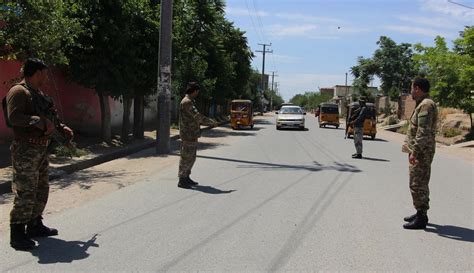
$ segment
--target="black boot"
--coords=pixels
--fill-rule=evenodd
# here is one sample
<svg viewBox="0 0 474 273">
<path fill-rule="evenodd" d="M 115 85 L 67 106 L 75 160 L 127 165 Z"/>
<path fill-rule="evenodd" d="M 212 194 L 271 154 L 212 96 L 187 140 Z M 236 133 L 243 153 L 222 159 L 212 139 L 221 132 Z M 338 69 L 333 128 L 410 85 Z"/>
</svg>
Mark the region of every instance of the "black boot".
<svg viewBox="0 0 474 273">
<path fill-rule="evenodd" d="M 50 228 L 46 226 L 42 223 L 42 216 L 40 216 L 35 219 L 31 220 L 27 225 L 27 234 L 30 238 L 39 237 L 45 237 L 58 235 L 58 230 L 53 228 Z"/>
<path fill-rule="evenodd" d="M 189 179 L 184 177 L 181 177 L 179 178 L 178 187 L 188 189 L 192 188 L 192 184 L 190 183 Z"/>
<path fill-rule="evenodd" d="M 189 177 L 187 177 L 188 181 L 190 185 L 195 186 L 199 184 L 199 183 L 193 180 Z"/>
<path fill-rule="evenodd" d="M 416 213 L 410 216 L 404 217 L 404 221 L 406 222 L 410 222 L 414 220 L 416 216 Z"/>
<path fill-rule="evenodd" d="M 362 158 L 362 154 L 356 154 L 358 153 L 354 154 L 353 153 L 352 158 L 362 159 L 360 158 Z"/>
<path fill-rule="evenodd" d="M 426 212 L 424 211 L 419 210 L 415 215 L 415 216 L 413 220 L 403 225 L 404 228 L 407 229 L 425 229 L 428 222 L 428 218 Z"/>
<path fill-rule="evenodd" d="M 10 227 L 11 232 L 10 241 L 10 246 L 16 250 L 27 250 L 31 249 L 36 246 L 36 243 L 32 240 L 28 238 L 25 232 L 25 224 L 11 224 Z"/>
</svg>

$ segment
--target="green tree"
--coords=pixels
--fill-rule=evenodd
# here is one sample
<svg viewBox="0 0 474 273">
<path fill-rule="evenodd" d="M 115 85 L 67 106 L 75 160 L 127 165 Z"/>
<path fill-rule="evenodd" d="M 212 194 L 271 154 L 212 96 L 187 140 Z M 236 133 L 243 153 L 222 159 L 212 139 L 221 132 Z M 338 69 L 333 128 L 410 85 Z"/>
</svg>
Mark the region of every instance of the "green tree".
<svg viewBox="0 0 474 273">
<path fill-rule="evenodd" d="M 471 129 L 472 127 L 472 115 L 474 108 L 471 91 L 474 90 L 474 57 L 473 53 L 474 41 L 474 27 L 467 27 L 461 33 L 460 37 L 454 41 L 455 46 L 453 51 L 448 48 L 444 38 L 438 36 L 435 40 L 435 45 L 431 47 L 425 47 L 420 44 L 415 45 L 417 53 L 414 57 L 417 66 L 421 73 L 429 79 L 432 86 L 431 93 L 435 101 L 443 106 L 459 108 L 465 111 L 471 118 Z"/>
<path fill-rule="evenodd" d="M 149 1 L 143 0 L 108 1 L 85 0 L 77 4 L 77 8 L 71 11 L 69 16 L 73 18 L 82 18 L 82 26 L 84 30 L 78 38 L 78 45 L 70 47 L 68 51 L 68 56 L 70 60 L 70 71 L 73 79 L 87 87 L 95 89 L 99 97 L 101 109 L 101 137 L 106 141 L 111 141 L 111 116 L 109 102 L 109 97 L 123 100 L 124 110 L 122 137 L 126 140 L 128 135 L 131 100 L 135 95 L 141 96 L 152 93 L 156 81 L 153 77 L 157 72 L 157 47 L 158 27 L 156 10 L 151 9 Z"/>
<path fill-rule="evenodd" d="M 4 22 L 4 26 L 0 28 L 0 47 L 4 47 L 0 52 L 0 57 L 11 59 L 24 60 L 29 57 L 37 57 L 52 65 L 67 65 L 69 62 L 65 49 L 69 46 L 75 45 L 75 39 L 82 31 L 79 18 L 71 18 L 66 15 L 66 12 L 77 7 L 76 5 L 71 5 L 66 1 L 58 0 L 46 1 L 24 0 L 17 1 L 6 1 L 2 6 L 0 12 L 0 22 Z"/>
<path fill-rule="evenodd" d="M 290 100 L 291 103 L 298 105 L 308 110 L 317 108 L 321 103 L 330 101 L 332 97 L 331 95 L 327 94 L 322 94 L 318 92 L 306 92 L 303 94 L 298 94 L 294 96 Z"/>
<path fill-rule="evenodd" d="M 391 39 L 382 35 L 377 43 L 379 47 L 374 53 L 372 58 L 368 58 L 358 57 L 357 61 L 357 65 L 351 68 L 351 72 L 354 77 L 354 86 L 362 94 L 367 91 L 367 85 L 374 76 L 378 76 L 381 80 L 381 87 L 382 91 L 385 95 L 389 95 L 393 100 L 398 99 L 399 94 L 410 90 L 411 80 L 416 74 L 415 65 L 413 61 L 413 50 L 411 44 L 403 43 L 398 45 Z"/>
</svg>

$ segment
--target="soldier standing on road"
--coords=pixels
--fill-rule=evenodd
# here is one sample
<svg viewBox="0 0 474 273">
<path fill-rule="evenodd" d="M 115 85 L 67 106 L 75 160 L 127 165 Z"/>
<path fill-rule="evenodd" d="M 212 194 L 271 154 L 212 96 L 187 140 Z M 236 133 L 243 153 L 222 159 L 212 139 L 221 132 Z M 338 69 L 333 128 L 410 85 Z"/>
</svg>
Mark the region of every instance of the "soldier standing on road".
<svg viewBox="0 0 474 273">
<path fill-rule="evenodd" d="M 180 137 L 182 141 L 178 175 L 179 177 L 178 187 L 187 188 L 198 185 L 199 184 L 190 178 L 190 173 L 196 159 L 197 146 L 200 135 L 200 125 L 218 126 L 216 122 L 199 113 L 194 104 L 194 99 L 198 96 L 200 87 L 196 82 L 189 82 L 186 91 L 186 95 L 182 100 L 180 104 L 179 127 Z"/>
<path fill-rule="evenodd" d="M 356 150 L 356 153 L 352 155 L 352 158 L 362 159 L 363 145 L 363 128 L 365 119 L 367 115 L 367 111 L 366 102 L 365 98 L 360 98 L 359 101 L 359 106 L 360 106 L 359 110 L 355 112 L 356 115 L 350 123 L 350 124 L 354 129 L 353 137 Z"/>
<path fill-rule="evenodd" d="M 14 139 L 10 147 L 13 171 L 12 190 L 15 195 L 10 215 L 11 239 L 10 245 L 17 250 L 25 250 L 33 248 L 36 244 L 31 238 L 58 235 L 58 230 L 46 227 L 42 222 L 42 215 L 48 199 L 49 191 L 49 182 L 48 171 L 49 163 L 47 149 L 50 142 L 50 136 L 56 128 L 52 121 L 46 118 L 35 110 L 35 96 L 45 98 L 44 93 L 40 90 L 48 80 L 48 68 L 40 59 L 28 59 L 23 66 L 23 73 L 24 79 L 9 90 L 6 99 L 7 119 L 14 132 Z M 74 134 L 71 129 L 61 123 L 61 128 L 71 141 Z"/>
<path fill-rule="evenodd" d="M 424 229 L 428 222 L 427 210 L 429 209 L 429 189 L 428 185 L 430 180 L 431 166 L 435 152 L 435 138 L 438 115 L 437 106 L 429 96 L 430 85 L 427 79 L 417 77 L 412 81 L 411 93 L 412 97 L 416 102 L 416 107 L 409 121 L 409 125 L 405 142 L 401 150 L 409 154 L 409 184 L 414 206 L 417 211 L 414 215 L 403 218 L 407 223 L 402 226 L 406 229 Z"/>
</svg>

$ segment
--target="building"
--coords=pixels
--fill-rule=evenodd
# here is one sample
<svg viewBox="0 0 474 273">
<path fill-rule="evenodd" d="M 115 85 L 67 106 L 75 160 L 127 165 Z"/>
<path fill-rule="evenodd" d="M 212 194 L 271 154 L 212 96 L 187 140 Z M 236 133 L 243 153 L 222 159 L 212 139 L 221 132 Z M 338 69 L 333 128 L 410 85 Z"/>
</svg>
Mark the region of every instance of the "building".
<svg viewBox="0 0 474 273">
<path fill-rule="evenodd" d="M 334 88 L 332 87 L 330 88 L 320 88 L 319 90 L 321 95 L 326 95 L 324 94 L 331 95 L 332 98 L 334 95 Z"/>
</svg>

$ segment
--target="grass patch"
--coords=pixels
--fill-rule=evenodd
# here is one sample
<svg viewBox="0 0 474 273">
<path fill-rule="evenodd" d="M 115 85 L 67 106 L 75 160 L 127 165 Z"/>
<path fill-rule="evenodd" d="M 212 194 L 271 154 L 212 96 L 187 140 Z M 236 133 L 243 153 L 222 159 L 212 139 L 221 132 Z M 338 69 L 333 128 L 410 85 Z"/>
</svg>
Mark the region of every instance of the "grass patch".
<svg viewBox="0 0 474 273">
<path fill-rule="evenodd" d="M 68 148 L 70 147 L 61 146 L 59 146 L 55 148 L 53 152 L 56 156 L 61 157 L 80 157 L 89 154 L 89 151 L 85 149 L 81 149 L 76 147 Z"/>
<path fill-rule="evenodd" d="M 448 128 L 443 131 L 443 136 L 447 138 L 449 138 L 457 136 L 462 134 L 462 131 L 460 129 L 456 128 Z"/>
</svg>

